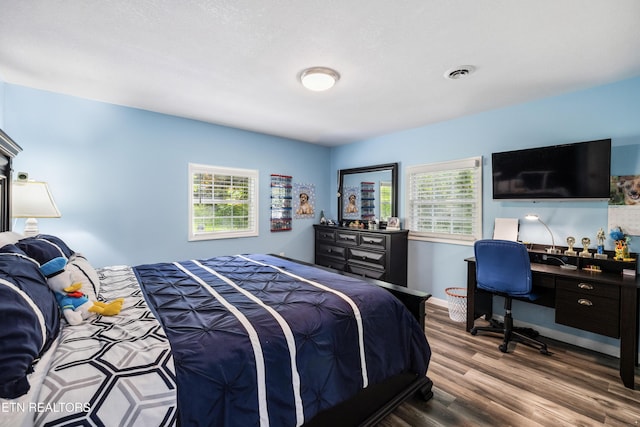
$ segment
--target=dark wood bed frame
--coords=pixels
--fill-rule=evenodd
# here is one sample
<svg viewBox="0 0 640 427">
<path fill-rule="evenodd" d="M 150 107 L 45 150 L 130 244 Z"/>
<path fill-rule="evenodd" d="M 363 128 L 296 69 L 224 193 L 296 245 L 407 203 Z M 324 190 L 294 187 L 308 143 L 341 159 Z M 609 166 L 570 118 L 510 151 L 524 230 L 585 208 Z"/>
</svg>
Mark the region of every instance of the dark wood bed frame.
<svg viewBox="0 0 640 427">
<path fill-rule="evenodd" d="M 5 132 L 0 129 L 0 231 L 11 231 L 11 214 L 10 210 L 11 202 L 12 161 L 12 160 L 22 149 L 19 145 L 14 142 Z"/>
<path fill-rule="evenodd" d="M 433 395 L 432 389 L 433 383 L 427 376 L 418 376 L 414 374 L 403 373 L 380 383 L 368 387 L 352 398 L 338 405 L 317 414 L 314 418 L 303 426 L 308 427 L 337 426 L 374 426 L 390 413 L 403 402 L 413 396 L 418 396 L 427 402 Z M 272 254 L 277 257 L 301 264 L 311 266 L 344 275 L 355 277 L 388 290 L 405 305 L 424 330 L 425 322 L 425 303 L 431 296 L 430 294 L 381 281 L 367 278 L 290 258 Z"/>
</svg>

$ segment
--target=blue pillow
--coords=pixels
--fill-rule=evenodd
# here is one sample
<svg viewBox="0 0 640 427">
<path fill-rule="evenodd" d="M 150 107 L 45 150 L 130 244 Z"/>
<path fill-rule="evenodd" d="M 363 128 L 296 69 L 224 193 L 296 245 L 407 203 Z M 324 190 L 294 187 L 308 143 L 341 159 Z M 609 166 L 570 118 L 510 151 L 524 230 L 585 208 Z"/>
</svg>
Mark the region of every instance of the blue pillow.
<svg viewBox="0 0 640 427">
<path fill-rule="evenodd" d="M 10 244 L 0 248 L 0 398 L 15 398 L 24 394 L 29 390 L 28 376 L 32 371 L 40 356 L 46 352 L 60 330 L 60 310 L 54 295 L 47 285 L 46 280 L 40 271 L 38 264 L 15 245 Z"/>
<path fill-rule="evenodd" d="M 15 245 L 30 257 L 42 264 L 44 264 L 54 258 L 58 257 L 62 257 L 68 260 L 74 253 L 74 251 L 70 249 L 66 243 L 59 238 L 51 235 L 40 234 L 36 236 L 24 238 L 18 241 Z"/>
</svg>

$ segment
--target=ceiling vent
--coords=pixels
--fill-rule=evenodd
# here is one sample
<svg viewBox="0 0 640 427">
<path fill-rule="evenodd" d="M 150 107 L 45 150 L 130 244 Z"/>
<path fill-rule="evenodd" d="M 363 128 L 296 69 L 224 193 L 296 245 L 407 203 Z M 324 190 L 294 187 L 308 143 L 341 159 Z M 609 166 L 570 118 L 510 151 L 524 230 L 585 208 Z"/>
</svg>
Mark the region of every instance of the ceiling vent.
<svg viewBox="0 0 640 427">
<path fill-rule="evenodd" d="M 461 79 L 467 77 L 475 71 L 475 67 L 468 65 L 462 65 L 464 66 L 459 66 L 449 70 L 445 72 L 444 77 L 448 79 L 455 80 Z"/>
</svg>

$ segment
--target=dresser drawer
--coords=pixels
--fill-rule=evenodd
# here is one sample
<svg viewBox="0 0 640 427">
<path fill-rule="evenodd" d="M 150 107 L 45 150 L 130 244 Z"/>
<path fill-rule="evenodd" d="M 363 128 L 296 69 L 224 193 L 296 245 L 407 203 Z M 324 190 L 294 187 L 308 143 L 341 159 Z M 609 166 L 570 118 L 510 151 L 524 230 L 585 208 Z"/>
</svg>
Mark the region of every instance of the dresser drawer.
<svg viewBox="0 0 640 427">
<path fill-rule="evenodd" d="M 373 234 L 362 233 L 360 237 L 360 246 L 374 249 L 383 250 L 387 250 L 387 236 L 383 235 L 379 235 Z"/>
<path fill-rule="evenodd" d="M 337 231 L 336 234 L 336 242 L 349 245 L 354 245 L 354 246 L 358 244 L 358 233 L 356 232 L 342 231 Z"/>
<path fill-rule="evenodd" d="M 316 246 L 316 257 L 324 257 L 335 258 L 343 260 L 346 260 L 346 254 L 347 248 L 325 244 L 318 243 Z"/>
<path fill-rule="evenodd" d="M 334 230 L 327 230 L 323 229 L 321 230 L 316 230 L 316 241 L 319 242 L 334 242 L 335 240 L 336 231 Z"/>
<path fill-rule="evenodd" d="M 345 271 L 346 267 L 346 261 L 336 258 L 321 256 L 316 256 L 315 261 L 316 264 L 327 267 L 337 270 L 341 271 Z"/>
<path fill-rule="evenodd" d="M 370 230 L 314 224 L 315 250 L 315 263 L 321 265 L 367 277 L 386 281 L 401 286 L 407 286 L 408 230 Z"/>
<path fill-rule="evenodd" d="M 348 267 L 347 271 L 357 275 L 369 278 L 380 280 L 385 280 L 385 271 L 380 269 L 366 267 L 355 264 L 349 263 L 347 267 Z"/>
<path fill-rule="evenodd" d="M 619 287 L 588 281 L 562 279 L 558 278 L 556 281 L 556 292 L 560 291 L 577 292 L 587 298 L 591 296 L 595 296 L 619 300 Z"/>
<path fill-rule="evenodd" d="M 348 259 L 378 265 L 384 269 L 385 263 L 385 252 L 376 252 L 363 250 L 355 248 L 348 248 Z"/>
<path fill-rule="evenodd" d="M 620 334 L 619 325 L 619 298 L 610 298 L 582 292 L 577 292 L 569 291 L 557 288 L 556 293 L 555 322 L 561 324 L 603 335 L 615 338 L 619 338 Z"/>
</svg>

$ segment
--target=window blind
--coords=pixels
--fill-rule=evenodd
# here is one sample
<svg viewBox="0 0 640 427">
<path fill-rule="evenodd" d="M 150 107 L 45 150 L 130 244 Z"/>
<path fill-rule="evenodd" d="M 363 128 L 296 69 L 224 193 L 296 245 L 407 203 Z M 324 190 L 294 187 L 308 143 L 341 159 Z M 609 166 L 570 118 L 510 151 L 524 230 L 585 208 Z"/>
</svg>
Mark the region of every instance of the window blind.
<svg viewBox="0 0 640 427">
<path fill-rule="evenodd" d="M 407 227 L 410 231 L 410 237 L 417 239 L 453 242 L 475 241 L 481 238 L 482 230 L 482 157 L 476 157 L 454 161 L 408 167 L 406 172 L 407 192 L 406 199 Z"/>
<path fill-rule="evenodd" d="M 224 168 L 211 166 L 190 164 L 191 189 L 190 206 L 190 240 L 195 240 L 252 236 L 258 235 L 258 172 L 251 170 Z"/>
</svg>

